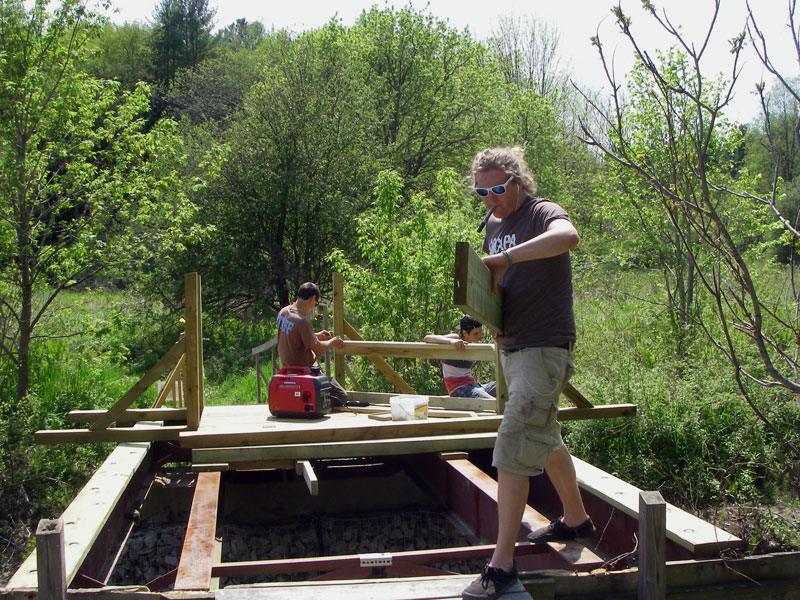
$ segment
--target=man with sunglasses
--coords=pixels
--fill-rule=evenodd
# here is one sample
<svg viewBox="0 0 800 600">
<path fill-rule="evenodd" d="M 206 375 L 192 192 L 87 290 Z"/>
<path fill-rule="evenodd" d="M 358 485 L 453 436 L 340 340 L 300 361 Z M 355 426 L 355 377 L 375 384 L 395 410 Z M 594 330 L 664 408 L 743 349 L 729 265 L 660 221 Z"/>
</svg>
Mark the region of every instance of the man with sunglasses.
<svg viewBox="0 0 800 600">
<path fill-rule="evenodd" d="M 570 250 L 578 243 L 578 234 L 565 211 L 556 203 L 535 197 L 536 186 L 524 160 L 522 148 L 494 148 L 481 151 L 473 161 L 474 190 L 492 212 L 486 227 L 483 262 L 491 271 L 493 287 L 500 286 L 503 292 L 503 333 L 497 340 L 501 347 L 501 359 L 509 396 L 493 452 L 493 465 L 498 469 L 498 536 L 494 553 L 480 576 L 461 593 L 466 600 L 490 600 L 502 594 L 517 581 L 514 548 L 529 492 L 529 478 L 546 471 L 563 505 L 563 516 L 528 536 L 533 543 L 560 542 L 593 536 L 595 529 L 583 505 L 571 457 L 561 437 L 557 416 L 559 396 L 572 372 L 572 345 L 576 338 L 572 293 Z"/>
</svg>

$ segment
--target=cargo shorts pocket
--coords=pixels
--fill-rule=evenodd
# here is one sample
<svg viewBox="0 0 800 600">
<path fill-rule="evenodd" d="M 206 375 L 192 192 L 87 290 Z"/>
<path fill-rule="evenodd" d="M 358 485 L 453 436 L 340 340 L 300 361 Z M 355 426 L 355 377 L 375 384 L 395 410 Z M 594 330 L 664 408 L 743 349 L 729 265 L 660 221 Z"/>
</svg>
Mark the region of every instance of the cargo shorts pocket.
<svg viewBox="0 0 800 600">
<path fill-rule="evenodd" d="M 520 446 L 518 447 L 515 459 L 520 466 L 529 469 L 543 469 L 549 455 L 553 449 L 555 442 L 553 436 L 546 432 L 537 430 L 525 430 L 523 434 Z"/>
</svg>

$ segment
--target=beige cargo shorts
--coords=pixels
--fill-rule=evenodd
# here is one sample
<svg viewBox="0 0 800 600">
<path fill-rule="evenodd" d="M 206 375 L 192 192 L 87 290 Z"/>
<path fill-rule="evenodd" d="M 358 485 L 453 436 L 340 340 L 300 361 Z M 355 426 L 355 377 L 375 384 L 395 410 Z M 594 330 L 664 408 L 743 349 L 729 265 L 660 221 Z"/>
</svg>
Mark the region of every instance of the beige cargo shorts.
<svg viewBox="0 0 800 600">
<path fill-rule="evenodd" d="M 559 347 L 536 347 L 500 353 L 509 399 L 505 407 L 493 454 L 493 466 L 519 475 L 530 476 L 541 474 L 549 454 L 562 446 L 561 427 L 557 419 L 559 397 L 573 371 L 573 359 L 571 350 Z"/>
</svg>

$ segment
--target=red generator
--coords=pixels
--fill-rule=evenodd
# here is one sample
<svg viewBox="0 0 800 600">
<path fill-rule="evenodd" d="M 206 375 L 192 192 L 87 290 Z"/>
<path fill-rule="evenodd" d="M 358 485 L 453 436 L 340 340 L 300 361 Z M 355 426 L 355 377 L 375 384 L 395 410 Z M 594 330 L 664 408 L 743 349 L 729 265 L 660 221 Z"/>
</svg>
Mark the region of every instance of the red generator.
<svg viewBox="0 0 800 600">
<path fill-rule="evenodd" d="M 329 413 L 331 409 L 329 377 L 322 375 L 320 367 L 283 367 L 271 378 L 269 388 L 269 410 L 275 417 L 298 417 L 317 418 Z"/>
</svg>

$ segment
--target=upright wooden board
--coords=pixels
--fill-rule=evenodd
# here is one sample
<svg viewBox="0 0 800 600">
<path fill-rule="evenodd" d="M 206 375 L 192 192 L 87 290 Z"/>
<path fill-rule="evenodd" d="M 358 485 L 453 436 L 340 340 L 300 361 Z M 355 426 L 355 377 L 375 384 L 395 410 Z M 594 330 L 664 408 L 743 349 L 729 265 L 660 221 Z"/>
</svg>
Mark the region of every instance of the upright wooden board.
<svg viewBox="0 0 800 600">
<path fill-rule="evenodd" d="M 455 252 L 455 266 L 453 300 L 456 307 L 481 322 L 492 331 L 498 334 L 502 334 L 502 299 L 500 289 L 496 294 L 492 292 L 491 275 L 489 270 L 467 242 L 457 242 Z"/>
</svg>

